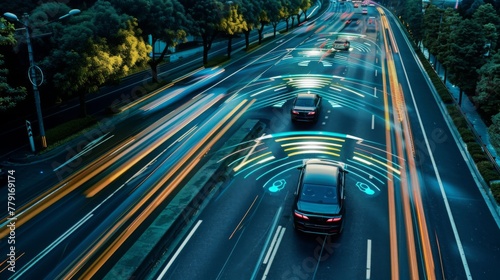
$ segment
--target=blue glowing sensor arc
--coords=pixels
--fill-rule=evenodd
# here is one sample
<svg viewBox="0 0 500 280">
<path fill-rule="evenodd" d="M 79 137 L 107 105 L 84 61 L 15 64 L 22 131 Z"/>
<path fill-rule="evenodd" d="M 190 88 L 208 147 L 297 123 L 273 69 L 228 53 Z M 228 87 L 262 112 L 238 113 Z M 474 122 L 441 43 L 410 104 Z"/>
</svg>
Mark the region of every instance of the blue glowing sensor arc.
<svg viewBox="0 0 500 280">
<path fill-rule="evenodd" d="M 371 189 L 367 184 L 361 182 L 357 182 L 356 185 L 360 191 L 361 191 L 368 195 L 373 195 L 375 194 L 375 190 Z"/>
<path fill-rule="evenodd" d="M 268 189 L 269 191 L 274 193 L 275 192 L 281 191 L 285 186 L 286 185 L 286 181 L 283 179 L 279 179 L 281 180 L 274 181 L 272 185 Z"/>
</svg>

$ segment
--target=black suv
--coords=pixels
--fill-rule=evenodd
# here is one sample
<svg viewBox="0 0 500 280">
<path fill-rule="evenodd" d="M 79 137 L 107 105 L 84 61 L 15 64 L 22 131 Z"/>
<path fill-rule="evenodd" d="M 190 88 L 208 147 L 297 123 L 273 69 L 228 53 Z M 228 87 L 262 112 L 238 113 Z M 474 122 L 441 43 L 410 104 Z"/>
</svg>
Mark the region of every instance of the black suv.
<svg viewBox="0 0 500 280">
<path fill-rule="evenodd" d="M 330 160 L 320 159 L 310 159 L 304 161 L 302 166 L 298 184 L 295 194 L 295 201 L 293 207 L 294 228 L 302 232 L 327 235 L 339 234 L 343 228 L 345 209 L 344 205 L 345 195 L 345 176 L 348 172 L 345 169 L 345 163 Z"/>
</svg>

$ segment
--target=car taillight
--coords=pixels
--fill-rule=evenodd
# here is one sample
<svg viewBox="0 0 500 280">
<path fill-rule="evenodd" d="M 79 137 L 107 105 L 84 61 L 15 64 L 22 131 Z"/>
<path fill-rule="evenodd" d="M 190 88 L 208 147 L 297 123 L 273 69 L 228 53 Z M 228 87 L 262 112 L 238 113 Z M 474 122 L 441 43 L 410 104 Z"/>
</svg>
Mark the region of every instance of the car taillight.
<svg viewBox="0 0 500 280">
<path fill-rule="evenodd" d="M 294 212 L 294 215 L 299 218 L 307 220 L 309 219 L 308 217 L 304 215 L 297 212 Z"/>
<path fill-rule="evenodd" d="M 292 114 L 294 114 L 298 115 L 300 113 L 298 111 L 292 110 Z"/>
<path fill-rule="evenodd" d="M 314 115 L 315 113 L 315 111 L 311 111 L 313 112 L 308 112 L 308 115 Z"/>
<path fill-rule="evenodd" d="M 325 222 L 337 222 L 341 221 L 342 218 L 340 217 L 336 217 L 334 218 L 330 218 Z"/>
</svg>

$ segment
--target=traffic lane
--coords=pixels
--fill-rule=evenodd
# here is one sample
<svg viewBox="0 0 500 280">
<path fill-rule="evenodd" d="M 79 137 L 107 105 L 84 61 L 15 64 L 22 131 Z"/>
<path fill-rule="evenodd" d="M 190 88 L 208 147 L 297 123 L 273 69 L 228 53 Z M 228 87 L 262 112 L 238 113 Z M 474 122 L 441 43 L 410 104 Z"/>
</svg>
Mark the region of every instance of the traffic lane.
<svg viewBox="0 0 500 280">
<path fill-rule="evenodd" d="M 258 252 L 263 243 L 274 213 L 273 209 L 265 209 L 267 197 L 263 192 L 261 186 L 257 185 L 252 181 L 240 180 L 235 178 L 218 189 L 211 198 L 210 202 L 196 219 L 202 222 L 187 244 L 182 249 L 165 275 L 168 279 L 198 279 L 202 278 L 213 279 L 232 279 L 225 276 L 234 275 L 249 277 L 258 257 Z M 254 227 L 247 227 L 250 222 L 257 217 L 261 222 Z M 257 215 L 257 209 L 264 209 L 264 216 Z M 234 264 L 233 258 L 237 260 Z M 253 249 L 248 250 L 248 246 Z"/>
<path fill-rule="evenodd" d="M 311 243 L 296 241 L 291 222 L 291 206 L 293 202 L 293 192 L 296 186 L 298 171 L 292 163 L 284 168 L 288 170 L 284 173 L 277 171 L 266 177 L 257 179 L 262 173 L 242 174 L 236 175 L 228 186 L 221 188 L 196 220 L 203 221 L 176 259 L 165 275 L 169 278 L 197 279 L 202 276 L 210 278 L 233 279 L 237 276 L 261 275 L 267 270 L 270 279 L 276 279 L 291 268 L 296 267 L 297 263 L 302 264 L 302 260 L 310 261 L 311 252 L 319 253 L 315 247 L 310 248 Z M 387 231 L 388 232 L 385 196 L 381 194 L 373 198 L 355 187 L 355 181 L 349 179 L 347 219 L 342 241 L 349 235 L 349 246 L 344 249 L 330 242 L 327 249 L 331 253 L 332 246 L 341 253 L 335 253 L 335 258 L 322 255 L 320 260 L 330 259 L 334 264 L 322 267 L 315 272 L 322 277 L 331 274 L 333 267 L 337 271 L 337 266 L 346 267 L 345 271 L 339 274 L 351 277 L 355 275 L 365 275 L 366 271 L 359 271 L 360 263 L 366 267 L 368 240 L 363 233 L 351 232 L 351 229 L 360 229 L 374 236 L 368 239 L 377 241 L 377 248 L 381 248 L 380 253 L 385 254 L 389 247 L 381 242 L 388 242 Z M 271 250 L 269 241 L 279 226 L 285 230 L 282 242 L 273 261 L 265 260 Z M 375 265 L 380 270 L 380 275 L 387 275 L 390 260 L 386 259 Z M 360 259 L 358 254 L 346 253 L 354 249 L 364 257 Z M 226 225 L 227 221 L 232 222 L 233 226 Z M 297 245 L 304 250 L 296 250 Z M 381 202 L 384 206 L 378 211 Z M 233 243 L 229 240 L 237 238 Z M 280 153 L 279 149 L 273 153 Z M 259 192 L 263 198 L 258 197 Z M 363 209 L 365 213 L 358 212 Z M 294 250 L 287 251 L 290 247 Z"/>
<path fill-rule="evenodd" d="M 446 202 L 441 192 L 441 184 L 446 195 L 450 210 L 461 243 L 472 275 L 490 276 L 498 274 L 498 268 L 490 265 L 492 260 L 500 259 L 498 247 L 500 247 L 497 237 L 499 232 L 498 225 L 485 201 L 482 189 L 475 181 L 473 173 L 470 169 L 469 164 L 473 167 L 474 163 L 462 155 L 462 150 L 458 148 L 454 137 L 436 102 L 434 97 L 427 87 L 421 71 L 416 64 L 406 44 L 401 44 L 399 49 L 408 74 L 412 77 L 410 84 L 413 91 L 417 107 L 410 110 L 419 110 L 420 116 L 425 127 L 425 136 L 421 128 L 413 130 L 414 142 L 416 147 L 417 163 L 423 171 L 426 182 L 424 191 L 437 202 L 441 205 L 441 219 L 430 217 L 433 225 L 441 229 L 440 233 L 445 237 L 438 235 L 437 239 L 450 247 L 443 249 L 442 258 L 451 262 L 449 270 L 445 265 L 445 273 L 452 275 L 461 272 L 465 274 L 464 263 L 457 252 L 461 248 L 457 243 L 450 218 L 446 209 Z M 410 120 L 414 127 L 419 127 L 416 114 L 410 113 Z M 446 220 L 448 234 L 442 228 L 443 219 Z M 402 42 L 399 32 L 394 32 L 398 42 Z M 436 168 L 431 164 L 434 159 Z M 439 172 L 439 181 L 435 172 Z M 406 100 L 412 100 L 409 95 Z"/>
<path fill-rule="evenodd" d="M 390 262 L 387 210 L 387 197 L 386 192 L 374 197 L 359 190 L 356 186 L 357 181 L 348 174 L 345 204 L 346 208 L 345 223 L 343 231 L 340 235 L 328 237 L 319 235 L 305 234 L 293 230 L 293 220 L 290 206 L 288 215 L 282 219 L 286 232 L 278 249 L 270 270 L 267 279 L 289 279 L 293 278 L 306 279 L 327 279 L 333 276 L 342 279 L 368 279 L 372 278 L 389 279 L 391 271 Z M 295 186 L 295 181 L 291 181 L 288 185 Z"/>
<path fill-rule="evenodd" d="M 377 187 L 373 187 L 366 181 L 361 181 L 360 174 L 373 178 L 370 180 L 377 181 L 385 178 L 377 178 L 378 176 L 376 170 L 371 170 L 372 174 L 368 175 L 359 171 L 364 167 L 360 166 L 356 166 L 356 169 L 352 169 L 350 176 L 351 180 L 350 181 L 348 198 L 346 203 L 351 203 L 349 202 L 352 197 L 352 190 L 355 194 L 358 193 L 369 198 L 376 197 L 376 199 L 382 199 L 383 203 L 382 202 L 383 209 L 387 207 L 387 201 L 386 203 L 387 196 L 387 192 L 382 183 L 378 183 Z M 382 210 L 381 213 L 376 211 L 369 207 L 370 215 L 367 216 L 362 214 L 352 214 L 355 215 L 354 221 L 359 217 L 359 222 L 355 222 L 356 225 L 361 225 L 365 223 L 362 217 L 366 217 L 368 220 L 373 222 L 374 224 L 367 223 L 366 228 L 368 232 L 373 231 L 373 228 L 381 229 L 383 232 L 388 233 L 387 220 L 387 210 Z M 314 134 L 307 136 L 308 132 L 313 133 L 318 125 L 306 124 L 301 129 L 300 133 L 312 140 Z M 382 248 L 386 250 L 389 248 L 388 244 L 382 242 L 378 242 L 377 237 L 380 234 L 376 232 L 375 237 L 371 238 L 370 244 L 375 244 L 374 246 Z M 384 259 L 382 264 L 373 265 L 378 268 L 373 268 L 376 270 L 381 267 L 384 268 L 382 272 L 378 272 L 382 275 L 385 275 L 391 272 L 387 268 L 389 259 Z M 273 154 L 276 158 L 278 155 L 277 151 L 279 151 L 283 158 L 287 158 L 285 151 L 278 150 L 278 148 L 273 148 Z M 291 222 L 288 224 L 279 224 L 286 229 L 286 233 L 284 237 L 285 239 L 287 235 L 289 230 L 292 229 Z M 286 186 L 292 185 L 292 187 L 296 187 L 296 178 L 286 182 Z M 288 269 L 293 266 L 290 265 L 289 267 L 277 270 L 279 271 L 287 271 L 291 273 L 295 269 Z M 342 152 L 342 154 L 345 154 L 344 161 L 352 157 L 352 154 Z M 307 259 L 305 258 L 309 256 L 299 255 L 303 258 L 296 262 L 293 267 L 296 267 L 296 263 L 301 264 L 302 259 Z M 310 157 L 324 156 L 324 155 L 314 153 L 306 155 Z M 358 209 L 364 208 L 364 203 L 360 203 L 359 207 L 354 206 L 353 209 Z M 290 258 L 295 252 L 292 253 L 285 253 L 286 258 Z M 282 243 L 283 248 L 286 248 L 290 246 L 289 243 Z M 361 243 L 367 246 L 368 240 L 366 239 Z M 273 275 L 271 279 L 278 279 L 279 275 Z M 281 174 L 278 169 L 277 171 L 272 172 L 272 174 Z M 351 215 L 349 211 L 346 219 L 351 219 Z M 280 139 L 275 139 L 276 143 L 281 143 Z M 363 150 L 368 150 L 370 147 L 363 147 L 362 146 Z M 293 127 L 298 127 L 295 125 L 287 128 L 293 130 Z M 289 155 L 290 157 L 289 161 L 292 161 L 293 156 Z M 274 120 L 269 123 L 273 124 L 277 122 Z M 349 220 L 348 221 L 345 227 L 349 227 Z M 359 244 L 359 241 L 351 241 L 354 243 Z M 283 125 L 281 128 L 286 131 L 287 130 Z M 351 146 L 351 144 L 344 144 L 344 146 Z M 258 179 L 264 183 L 265 179 Z M 277 158 L 276 161 L 280 161 L 282 158 Z M 280 180 L 281 179 L 277 177 L 272 179 Z M 346 272 L 346 275 L 350 275 L 351 272 Z M 265 113 L 260 114 L 261 115 L 270 115 Z M 349 165 L 347 169 L 351 169 L 351 165 Z M 262 274 L 265 268 L 261 268 Z M 389 236 L 381 234 L 386 238 Z M 346 122 L 348 126 L 351 122 Z M 370 217 L 373 213 L 375 217 Z M 256 176 L 261 174 L 257 172 Z M 350 236 L 352 234 L 344 233 Z M 311 261 L 310 257 L 307 262 Z M 372 241 L 376 241 L 376 243 L 372 243 Z M 264 169 L 269 171 L 269 168 Z M 352 148 L 347 150 L 353 150 Z M 274 171 L 274 168 L 270 169 Z M 369 170 L 365 172 L 371 172 Z M 386 226 L 383 226 L 384 222 Z M 284 133 L 286 137 L 286 132 Z M 290 138 L 292 135 L 290 133 Z M 350 205 L 347 204 L 349 208 Z M 341 149 L 344 150 L 344 147 Z M 366 261 L 366 258 L 363 259 Z M 374 154 L 377 152 L 373 152 Z M 382 157 L 384 154 L 382 153 Z M 381 155 L 377 155 L 380 157 Z M 267 181 L 268 183 L 271 181 Z"/>
<path fill-rule="evenodd" d="M 65 259 L 76 247 L 86 248 L 95 241 L 86 237 L 97 229 L 106 230 L 111 225 L 114 217 L 119 217 L 132 203 L 128 203 L 149 190 L 143 186 L 137 189 L 137 182 L 141 181 L 147 170 L 141 170 L 143 166 L 148 166 L 148 170 L 154 169 L 154 164 L 149 164 L 151 160 L 156 160 L 156 154 L 149 156 L 123 176 L 111 183 L 106 190 L 94 199 L 86 198 L 82 190 L 73 192 L 58 200 L 55 204 L 32 219 L 23 226 L 17 228 L 16 233 L 22 238 L 17 238 L 19 252 L 24 253 L 17 263 L 18 270 L 25 275 L 48 275 L 51 269 L 62 263 L 68 265 L 72 262 L 73 258 Z M 142 171 L 143 176 L 136 177 L 134 181 L 129 181 L 138 171 Z M 94 181 L 105 175 L 101 173 Z M 176 147 L 169 145 L 171 149 Z M 102 222 L 108 219 L 108 223 Z M 30 270 L 25 272 L 25 268 Z"/>
<path fill-rule="evenodd" d="M 205 128 L 200 131 L 198 136 L 194 135 L 187 137 L 183 144 L 171 154 L 162 154 L 157 158 L 155 158 L 154 167 L 150 167 L 156 171 L 142 180 L 138 179 L 140 182 L 120 205 L 118 209 L 112 212 L 113 216 L 105 216 L 105 222 L 110 222 L 113 226 L 112 231 L 106 231 L 102 232 L 97 229 L 89 234 L 86 239 L 96 247 L 88 248 L 79 246 L 65 259 L 69 262 L 77 257 L 78 265 L 71 270 L 71 275 L 83 275 L 84 271 L 91 268 L 100 271 L 119 257 L 119 252 L 123 252 L 124 248 L 127 248 L 138 234 L 147 224 L 146 220 L 154 219 L 148 213 L 149 210 L 154 211 L 156 207 L 163 207 L 168 201 L 162 199 L 161 203 L 157 200 L 167 194 L 175 194 L 178 190 L 176 186 L 172 181 L 179 179 L 173 172 L 177 172 L 179 167 L 178 163 L 186 159 L 187 156 L 191 155 L 192 148 L 198 146 L 195 144 L 200 142 L 200 137 L 207 137 L 207 129 L 211 129 L 211 125 L 205 125 Z M 69 272 L 64 264 L 59 264 L 50 275 L 52 276 L 58 275 L 59 272 Z M 101 238 L 99 243 L 96 241 L 99 236 L 106 236 L 105 240 Z M 124 232 L 125 236 L 122 236 L 122 228 L 127 228 L 128 230 Z M 106 252 L 106 256 L 101 259 L 100 255 Z M 113 242 L 113 247 L 109 247 L 109 242 Z M 119 233 L 121 238 L 115 240 Z M 114 215 L 116 211 L 119 215 Z M 189 148 L 189 152 L 185 150 Z M 153 208 L 149 207 L 153 204 Z"/>
<path fill-rule="evenodd" d="M 500 242 L 497 237 L 500 232 L 491 210 L 485 202 L 485 196 L 474 178 L 473 173 L 470 169 L 472 162 L 467 163 L 468 158 L 464 159 L 464 155 L 457 146 L 453 136 L 444 123 L 437 120 L 439 115 L 433 121 L 437 123 L 435 127 L 428 136 L 429 148 L 424 146 L 424 138 L 416 137 L 418 160 L 424 182 L 424 199 L 428 200 L 425 204 L 426 210 L 431 214 L 428 221 L 435 231 L 437 241 L 441 249 L 441 256 L 444 261 L 444 274 L 451 277 L 465 277 L 467 272 L 464 267 L 464 262 L 469 267 L 472 277 L 479 275 L 485 279 L 493 278 L 498 272 L 498 268 L 489 264 L 500 259 Z M 464 260 L 460 258 L 462 251 L 465 255 Z"/>
<path fill-rule="evenodd" d="M 17 166 L 13 164 L 5 167 L 18 170 L 17 179 L 18 208 L 27 203 L 50 187 L 55 185 L 79 170 L 83 170 L 87 165 L 100 156 L 114 149 L 116 144 L 128 145 L 129 141 L 134 141 L 135 135 L 139 134 L 154 122 L 154 120 L 162 118 L 169 113 L 174 112 L 185 103 L 192 102 L 192 97 L 200 87 L 205 86 L 217 75 L 217 71 L 206 71 L 195 82 L 191 82 L 186 86 L 179 86 L 167 89 L 148 99 L 143 103 L 141 108 L 136 110 L 127 110 L 118 115 L 102 119 L 93 130 L 84 132 L 82 137 L 61 146 L 56 154 L 42 161 L 31 164 Z M 161 100 L 173 93 L 169 100 Z M 146 108 L 145 102 L 149 103 L 151 107 Z"/>
<path fill-rule="evenodd" d="M 146 160 L 145 164 L 140 162 L 130 169 L 128 176 L 125 172 L 124 177 L 125 179 L 119 178 L 121 179 L 115 181 L 106 188 L 112 192 L 116 189 L 115 186 L 118 188 L 123 183 L 122 179 L 123 180 L 130 178 L 130 171 L 133 174 L 144 166 L 147 165 L 150 169 L 152 164 L 148 164 L 149 160 L 156 159 L 156 154 L 152 153 L 144 158 L 143 163 L 145 159 Z M 65 208 L 68 212 L 64 211 L 57 214 L 70 214 L 71 218 L 68 220 L 74 221 L 78 220 L 80 211 L 78 204 L 70 204 L 61 208 Z M 112 175 L 116 172 L 116 168 L 112 167 L 99 174 L 98 176 L 93 178 L 88 184 L 92 184 L 101 179 L 105 176 Z M 50 213 L 54 209 L 58 209 L 61 203 L 65 203 L 63 198 L 56 202 L 49 208 L 45 211 Z M 31 220 L 28 224 L 31 225 L 36 225 L 38 219 L 43 219 L 38 223 L 44 223 L 44 216 L 40 215 L 39 218 Z M 171 145 L 172 143 L 164 143 L 163 146 L 157 147 L 161 150 L 166 149 L 165 145 L 166 146 L 171 149 L 175 148 L 175 145 Z M 121 166 L 125 162 L 129 160 L 125 158 L 122 158 L 115 163 L 115 166 Z M 65 229 L 63 223 L 58 223 L 59 229 Z M 57 217 L 54 221 L 59 221 L 65 220 L 61 217 Z M 44 236 L 49 240 L 53 236 L 48 234 Z M 120 199 L 116 201 L 120 206 L 119 202 L 125 199 Z M 133 188 L 132 184 L 128 184 L 127 187 Z M 125 188 L 124 191 L 126 195 L 129 191 Z M 134 152 L 130 152 L 128 156 L 134 155 Z M 155 133 L 163 134 L 165 134 L 161 131 Z M 83 185 L 81 189 L 85 189 L 85 185 Z M 68 252 L 72 248 L 66 248 Z M 102 201 L 100 200 L 94 203 L 99 203 Z M 73 192 L 68 195 L 72 195 L 76 192 Z M 186 126 L 184 129 L 185 130 L 189 129 Z M 113 204 L 110 201 L 108 204 L 109 205 Z M 99 216 L 95 212 L 93 215 Z M 58 234 L 55 230 L 53 234 Z M 106 198 L 103 200 L 109 200 L 105 195 Z M 83 212 L 82 216 L 87 213 Z M 202 120 L 206 117 L 201 117 Z M 177 141 L 170 141 L 174 143 Z M 52 239 L 55 240 L 57 236 Z M 144 145 L 148 145 L 146 142 Z M 171 128 L 169 126 L 169 131 Z M 179 133 L 183 133 L 182 131 Z M 114 207 L 117 208 L 118 206 Z"/>
</svg>

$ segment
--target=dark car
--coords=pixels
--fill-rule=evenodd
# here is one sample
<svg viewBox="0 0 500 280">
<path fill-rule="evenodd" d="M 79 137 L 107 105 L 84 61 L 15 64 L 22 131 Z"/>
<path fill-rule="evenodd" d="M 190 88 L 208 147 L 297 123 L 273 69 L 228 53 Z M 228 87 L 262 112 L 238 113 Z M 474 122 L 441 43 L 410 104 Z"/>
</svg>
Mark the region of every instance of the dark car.
<svg viewBox="0 0 500 280">
<path fill-rule="evenodd" d="M 299 181 L 295 194 L 295 200 L 293 208 L 294 228 L 299 231 L 308 233 L 328 235 L 332 235 L 341 233 L 343 227 L 345 212 L 344 202 L 345 198 L 345 176 L 347 173 L 344 163 L 335 161 L 320 159 L 310 159 L 304 161 L 300 174 Z"/>
<path fill-rule="evenodd" d="M 298 121 L 311 122 L 315 122 L 318 120 L 319 114 L 321 110 L 321 103 L 322 99 L 319 95 L 311 93 L 299 93 L 293 102 L 293 106 L 291 110 L 291 118 L 292 122 Z"/>
<path fill-rule="evenodd" d="M 338 50 L 349 50 L 350 48 L 350 41 L 349 41 L 345 39 L 338 39 L 334 41 L 333 45 L 333 49 Z"/>
</svg>

